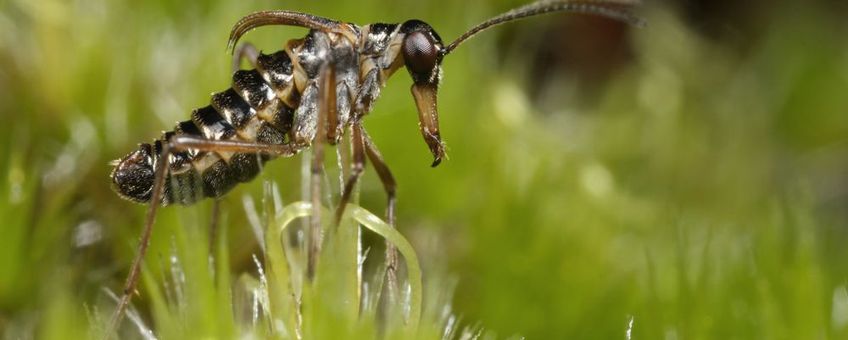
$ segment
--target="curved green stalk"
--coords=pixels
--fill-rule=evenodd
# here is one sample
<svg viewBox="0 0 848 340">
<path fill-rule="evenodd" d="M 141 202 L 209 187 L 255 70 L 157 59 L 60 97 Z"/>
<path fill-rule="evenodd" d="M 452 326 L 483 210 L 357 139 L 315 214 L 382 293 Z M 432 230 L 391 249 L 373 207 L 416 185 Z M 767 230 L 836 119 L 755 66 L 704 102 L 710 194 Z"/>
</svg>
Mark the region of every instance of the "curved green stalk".
<svg viewBox="0 0 848 340">
<path fill-rule="evenodd" d="M 422 285 L 421 272 L 416 253 L 410 243 L 395 229 L 370 212 L 358 206 L 350 205 L 348 209 L 352 214 L 354 219 L 369 229 L 383 237 L 397 247 L 405 259 L 407 264 L 408 280 L 411 290 L 409 305 L 410 312 L 407 326 L 414 331 L 417 327 L 421 315 L 422 293 Z"/>
<path fill-rule="evenodd" d="M 271 299 L 271 309 L 272 315 L 282 317 L 285 323 L 285 331 L 289 334 L 294 334 L 295 316 L 291 311 L 295 310 L 291 298 L 290 275 L 284 251 L 280 241 L 282 233 L 295 219 L 310 216 L 312 212 L 310 202 L 294 202 L 284 207 L 283 211 L 277 217 L 275 226 L 267 231 L 265 240 L 268 263 L 269 280 L 276 284 L 269 284 L 269 295 Z M 396 246 L 406 260 L 408 271 L 408 281 L 411 289 L 407 327 L 412 330 L 416 330 L 421 317 L 422 301 L 422 282 L 420 266 L 412 245 L 397 231 L 372 213 L 356 205 L 349 204 L 345 215 L 352 216 L 357 222 L 381 236 Z"/>
<path fill-rule="evenodd" d="M 269 281 L 268 287 L 270 308 L 272 319 L 281 319 L 282 325 L 278 324 L 277 320 L 272 320 L 274 332 L 284 332 L 290 336 L 295 335 L 296 319 L 294 302 L 292 298 L 293 294 L 288 264 L 281 240 L 283 231 L 297 218 L 309 216 L 311 212 L 311 204 L 304 202 L 296 202 L 286 206 L 277 217 L 274 225 L 269 227 L 265 235 L 268 277 Z"/>
</svg>

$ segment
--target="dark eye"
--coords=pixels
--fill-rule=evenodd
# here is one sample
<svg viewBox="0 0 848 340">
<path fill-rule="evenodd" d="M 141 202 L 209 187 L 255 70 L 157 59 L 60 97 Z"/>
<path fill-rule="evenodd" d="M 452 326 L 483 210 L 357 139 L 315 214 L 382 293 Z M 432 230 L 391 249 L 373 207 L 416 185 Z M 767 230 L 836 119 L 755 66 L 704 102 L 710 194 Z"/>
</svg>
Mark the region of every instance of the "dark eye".
<svg viewBox="0 0 848 340">
<path fill-rule="evenodd" d="M 411 32 L 405 38 L 403 44 L 403 54 L 406 66 L 414 78 L 420 78 L 421 81 L 429 78 L 436 64 L 438 55 L 438 49 L 428 36 L 421 32 Z"/>
</svg>

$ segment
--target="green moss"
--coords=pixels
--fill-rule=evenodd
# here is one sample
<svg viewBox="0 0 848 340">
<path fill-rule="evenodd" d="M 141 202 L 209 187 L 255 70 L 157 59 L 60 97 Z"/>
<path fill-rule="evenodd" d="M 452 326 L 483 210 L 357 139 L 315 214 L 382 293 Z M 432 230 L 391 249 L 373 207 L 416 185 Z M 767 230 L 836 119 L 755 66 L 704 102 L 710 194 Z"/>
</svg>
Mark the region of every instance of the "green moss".
<svg viewBox="0 0 848 340">
<path fill-rule="evenodd" d="M 838 4 L 768 4 L 741 25 L 730 16 L 716 22 L 702 19 L 711 14 L 647 3 L 643 12 L 649 26 L 626 33 L 630 49 L 615 72 L 593 92 L 562 62 L 534 74 L 539 48 L 555 48 L 568 33 L 591 40 L 607 28 L 550 28 L 561 23 L 578 23 L 572 16 L 548 16 L 501 27 L 475 38 L 446 58 L 439 100 L 442 132 L 451 158 L 435 170 L 419 133 L 407 75 L 398 71 L 364 123 L 398 181 L 398 227 L 419 256 L 423 281 L 419 337 L 436 338 L 451 324 L 457 336 L 466 325 L 479 325 L 497 337 L 622 339 L 632 317 L 632 338 L 848 338 L 846 287 L 846 165 L 848 161 L 848 96 L 840 95 L 848 85 L 848 48 L 841 39 L 847 31 Z M 3 338 L 80 338 L 96 333 L 115 303 L 102 290 L 118 291 L 134 254 L 145 207 L 120 200 L 109 188 L 109 162 L 187 117 L 191 109 L 208 104 L 208 94 L 228 87 L 230 57 L 224 52 L 230 25 L 250 11 L 273 8 L 295 9 L 356 22 L 426 20 L 447 40 L 457 36 L 467 27 L 522 1 L 290 3 L 221 1 L 192 2 L 12 1 L 0 3 L 0 117 L 7 128 L 0 136 L 0 329 Z M 251 224 L 272 225 L 276 209 L 301 199 L 301 160 L 297 158 L 270 162 L 259 180 L 241 186 L 222 201 L 221 233 L 210 264 L 207 234 L 211 202 L 160 210 L 139 295 L 133 300 L 142 324 L 161 338 L 269 336 L 276 326 L 270 318 L 253 319 L 253 293 L 270 289 L 270 301 L 285 301 L 288 287 L 267 283 L 297 281 L 297 233 L 288 234 L 289 279 L 272 265 L 263 284 L 255 264 L 268 265 Z M 367 231 L 355 236 L 340 228 L 334 239 L 361 238 L 368 255 L 359 278 L 355 243 L 343 242 L 327 247 L 322 267 L 329 279 L 301 294 L 311 299 L 303 329 L 318 337 L 371 337 L 383 331 L 387 339 L 409 335 L 397 319 L 384 331 L 386 316 L 375 311 L 381 283 L 383 239 Z M 262 28 L 244 37 L 267 52 L 306 32 L 296 28 Z M 385 209 L 385 196 L 372 168 L 363 177 L 359 205 L 375 213 Z M 246 209 L 244 197 L 260 197 L 265 181 L 279 186 L 279 197 Z M 370 311 L 352 319 L 357 297 L 369 296 Z M 270 312 L 292 331 L 290 309 Z M 121 334 L 138 338 L 139 332 L 128 319 Z M 356 280 L 368 281 L 371 295 L 357 289 Z M 327 166 L 334 172 L 335 157 L 328 151 Z"/>
</svg>

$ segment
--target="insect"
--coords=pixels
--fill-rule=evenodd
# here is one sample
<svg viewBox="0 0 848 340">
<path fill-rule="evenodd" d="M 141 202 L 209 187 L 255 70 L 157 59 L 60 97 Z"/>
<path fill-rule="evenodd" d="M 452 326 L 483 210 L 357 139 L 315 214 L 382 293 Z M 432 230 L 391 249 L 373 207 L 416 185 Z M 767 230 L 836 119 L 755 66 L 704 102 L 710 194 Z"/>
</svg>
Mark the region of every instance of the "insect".
<svg viewBox="0 0 848 340">
<path fill-rule="evenodd" d="M 259 173 L 263 163 L 278 157 L 291 157 L 311 147 L 313 156 L 310 180 L 314 213 L 310 228 L 307 272 L 310 277 L 320 245 L 319 203 L 324 144 L 338 144 L 347 135 L 352 149 L 351 169 L 335 211 L 336 223 L 341 216 L 355 185 L 365 169 L 366 159 L 371 162 L 383 184 L 387 197 L 386 221 L 394 226 L 396 200 L 394 179 L 376 146 L 361 125 L 388 78 L 404 66 L 412 79 L 411 90 L 418 113 L 420 133 L 433 156 L 432 167 L 437 166 L 446 156 L 445 146 L 441 138 L 437 105 L 437 92 L 442 76 L 441 61 L 470 37 L 493 26 L 523 18 L 553 12 L 572 12 L 598 15 L 638 25 L 642 22 L 629 11 L 636 1 L 618 0 L 537 1 L 509 11 L 476 25 L 449 44 L 445 44 L 432 27 L 423 21 L 413 19 L 400 24 L 377 23 L 361 26 L 298 12 L 280 10 L 256 12 L 241 19 L 232 29 L 228 45 L 234 52 L 236 66 L 244 57 L 254 69 L 234 71 L 231 88 L 211 95 L 210 105 L 194 110 L 190 119 L 179 123 L 152 143 L 143 143 L 134 151 L 117 161 L 111 175 L 113 187 L 120 196 L 135 202 L 149 204 L 138 251 L 125 284 L 122 297 L 110 323 L 109 334 L 114 332 L 137 284 L 141 263 L 146 252 L 157 209 L 161 205 L 192 204 L 205 198 L 220 198 L 239 183 L 249 181 Z M 289 41 L 282 50 L 269 54 L 260 53 L 250 44 L 236 45 L 241 36 L 252 29 L 268 25 L 285 25 L 309 28 L 305 38 Z M 397 259 L 390 248 L 387 252 L 388 271 L 391 276 Z"/>
</svg>

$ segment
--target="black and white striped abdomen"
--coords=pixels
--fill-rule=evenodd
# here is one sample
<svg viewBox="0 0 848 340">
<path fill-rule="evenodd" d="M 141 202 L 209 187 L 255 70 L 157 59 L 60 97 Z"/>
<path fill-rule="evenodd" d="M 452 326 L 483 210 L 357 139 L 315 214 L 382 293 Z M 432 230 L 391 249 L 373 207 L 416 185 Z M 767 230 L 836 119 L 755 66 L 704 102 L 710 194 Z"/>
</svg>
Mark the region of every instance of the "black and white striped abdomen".
<svg viewBox="0 0 848 340">
<path fill-rule="evenodd" d="M 118 161 L 111 175 L 114 188 L 123 197 L 143 204 L 150 200 L 154 178 L 154 170 L 160 159 L 163 144 L 174 135 L 189 135 L 211 140 L 237 140 L 271 144 L 285 144 L 290 142 L 293 119 L 300 95 L 294 83 L 292 60 L 285 50 L 268 55 L 260 54 L 256 70 L 240 70 L 234 73 L 231 88 L 212 95 L 210 105 L 193 111 L 190 120 L 178 123 L 172 131 L 165 132 L 162 137 L 151 144 L 141 144 L 138 149 Z M 166 205 L 174 203 L 191 204 L 206 197 L 221 197 L 239 183 L 250 181 L 259 173 L 262 164 L 271 158 L 267 155 L 221 152 L 199 152 L 195 150 L 176 152 L 168 158 L 169 168 L 162 204 Z"/>
</svg>

